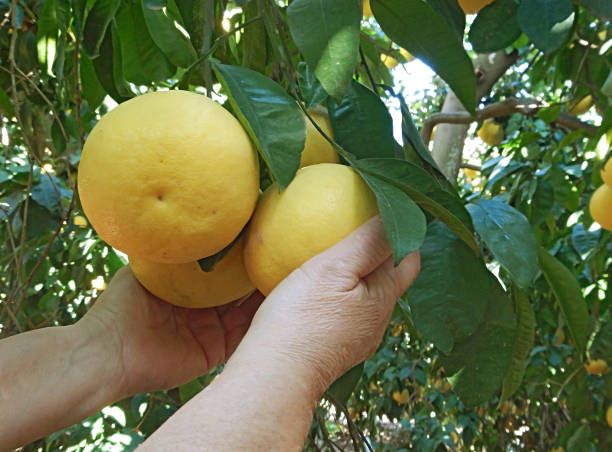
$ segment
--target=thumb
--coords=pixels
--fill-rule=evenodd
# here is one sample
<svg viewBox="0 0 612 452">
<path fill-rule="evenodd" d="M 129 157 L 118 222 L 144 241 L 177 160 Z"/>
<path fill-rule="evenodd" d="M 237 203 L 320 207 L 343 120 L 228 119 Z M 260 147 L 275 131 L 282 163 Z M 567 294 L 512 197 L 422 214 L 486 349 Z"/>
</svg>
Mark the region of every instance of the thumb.
<svg viewBox="0 0 612 452">
<path fill-rule="evenodd" d="M 352 289 L 364 277 L 380 266 L 392 253 L 391 249 L 386 237 L 382 221 L 380 216 L 375 216 L 367 221 L 341 241 L 306 262 L 301 268 L 308 273 L 314 271 L 318 275 L 330 276 L 341 281 L 347 290 Z"/>
</svg>

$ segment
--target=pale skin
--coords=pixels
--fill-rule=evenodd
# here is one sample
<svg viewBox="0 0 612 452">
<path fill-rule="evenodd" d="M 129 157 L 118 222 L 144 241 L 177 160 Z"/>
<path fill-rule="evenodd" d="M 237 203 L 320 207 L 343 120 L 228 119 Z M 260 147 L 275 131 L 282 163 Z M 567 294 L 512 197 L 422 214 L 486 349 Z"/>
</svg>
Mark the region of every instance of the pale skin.
<svg viewBox="0 0 612 452">
<path fill-rule="evenodd" d="M 143 451 L 258 450 L 301 450 L 316 403 L 330 384 L 347 370 L 372 354 L 380 341 L 396 300 L 414 280 L 419 270 L 419 253 L 411 253 L 395 268 L 379 217 L 374 218 L 330 249 L 313 258 L 291 274 L 261 303 L 263 297 L 257 292 L 244 300 L 218 309 L 186 310 L 170 306 L 152 296 L 139 285 L 128 269 L 121 270 L 88 314 L 73 326 L 49 328 L 16 336 L 0 342 L 0 451 L 22 445 L 83 419 L 114 401 L 137 393 L 170 388 L 185 383 L 231 357 L 218 378 L 177 412 L 140 447 Z"/>
</svg>

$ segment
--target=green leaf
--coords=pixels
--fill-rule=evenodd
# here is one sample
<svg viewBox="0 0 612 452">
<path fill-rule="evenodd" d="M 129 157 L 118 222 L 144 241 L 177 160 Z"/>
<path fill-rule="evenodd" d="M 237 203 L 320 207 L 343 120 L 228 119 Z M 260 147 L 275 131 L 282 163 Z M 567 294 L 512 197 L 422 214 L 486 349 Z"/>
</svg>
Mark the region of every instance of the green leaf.
<svg viewBox="0 0 612 452">
<path fill-rule="evenodd" d="M 551 184 L 546 179 L 538 178 L 535 192 L 531 199 L 531 207 L 530 222 L 534 225 L 538 225 L 545 221 L 546 218 L 553 208 L 555 198 L 554 195 L 554 190 Z"/>
<path fill-rule="evenodd" d="M 250 68 L 258 72 L 265 73 L 268 57 L 268 44 L 265 26 L 262 20 L 258 20 L 257 22 L 251 23 L 243 29 L 242 46 L 242 66 Z M 243 9 L 245 14 L 244 18 L 245 22 L 256 18 L 259 14 L 256 1 L 251 1 L 245 5 Z M 300 76 L 300 64 L 307 65 L 301 61 L 298 65 L 298 81 Z M 321 92 L 324 89 L 320 88 Z"/>
<path fill-rule="evenodd" d="M 364 363 L 360 363 L 352 368 L 350 370 L 340 377 L 328 388 L 327 393 L 331 395 L 334 401 L 338 402 L 343 405 L 345 405 L 353 392 L 363 373 Z"/>
<path fill-rule="evenodd" d="M 228 245 L 220 251 L 215 254 L 198 260 L 198 263 L 202 271 L 207 272 L 212 272 L 216 264 L 224 258 L 227 254 L 236 244 L 240 240 L 242 240 L 242 235 L 240 235 Z"/>
<path fill-rule="evenodd" d="M 565 41 L 572 27 L 574 20 L 574 13 L 571 0 L 522 0 L 518 9 L 518 21 L 521 29 L 533 42 L 537 48 L 547 53 L 551 52 L 559 48 Z"/>
<path fill-rule="evenodd" d="M 612 3 L 608 0 L 577 0 L 577 2 L 583 6 L 593 14 L 603 19 L 607 19 L 612 20 Z"/>
<path fill-rule="evenodd" d="M 199 393 L 204 387 L 197 378 L 191 381 L 182 385 L 178 387 L 180 400 L 183 404 Z"/>
<path fill-rule="evenodd" d="M 474 50 L 479 53 L 485 53 L 497 51 L 509 46 L 520 36 L 521 32 L 517 17 L 518 4 L 513 0 L 497 0 L 481 9 L 470 28 L 469 40 Z"/>
<path fill-rule="evenodd" d="M 213 68 L 219 80 L 227 91 L 233 109 L 250 136 L 280 187 L 285 188 L 293 178 L 298 168 L 306 135 L 306 127 L 303 114 L 294 99 L 279 85 L 267 77 L 255 71 L 241 67 L 226 65 L 215 62 Z"/>
<path fill-rule="evenodd" d="M 330 120 L 334 133 L 335 141 L 358 158 L 379 157 L 395 157 L 395 142 L 393 136 L 393 128 L 392 119 L 385 105 L 375 93 L 357 81 L 353 81 L 349 87 L 345 96 L 339 104 L 332 99 L 328 100 L 328 108 Z"/>
<path fill-rule="evenodd" d="M 429 173 L 422 168 L 409 162 L 395 159 L 364 159 L 356 162 L 356 166 L 363 172 L 371 174 L 396 186 L 407 193 L 420 207 L 436 218 L 442 221 L 474 251 L 475 255 L 479 255 L 479 248 L 472 233 L 473 229 L 471 217 L 459 199 L 454 195 L 443 190 Z"/>
<path fill-rule="evenodd" d="M 442 15 L 453 28 L 460 40 L 464 38 L 463 37 L 466 20 L 465 14 L 459 5 L 456 0 L 427 0 L 427 3 L 431 6 L 433 10 Z"/>
<path fill-rule="evenodd" d="M 381 215 L 387 237 L 392 249 L 394 258 L 394 264 L 398 265 L 404 257 L 421 246 L 425 238 L 427 227 L 425 216 L 421 210 L 405 192 L 393 185 L 377 177 L 364 172 L 359 172 L 375 194 L 379 211 Z"/>
<path fill-rule="evenodd" d="M 58 35 L 59 27 L 55 13 L 56 8 L 56 0 L 46 0 L 43 4 L 37 22 L 37 51 L 39 63 L 45 68 L 48 74 L 52 74 L 51 67 L 55 54 Z"/>
<path fill-rule="evenodd" d="M 102 102 L 106 96 L 106 92 L 100 83 L 96 75 L 93 63 L 90 59 L 82 55 L 79 60 L 82 95 L 83 99 L 85 99 L 89 107 L 93 112 Z"/>
<path fill-rule="evenodd" d="M 578 282 L 572 272 L 559 261 L 540 246 L 539 254 L 540 267 L 553 292 L 559 303 L 567 324 L 570 335 L 575 346 L 579 353 L 583 353 L 585 349 L 586 343 L 589 333 L 589 316 L 587 306 L 582 294 Z"/>
<path fill-rule="evenodd" d="M 116 22 L 120 37 L 122 66 L 126 80 L 141 85 L 147 85 L 153 82 L 166 80 L 172 77 L 176 71 L 176 68 L 153 41 L 147 28 L 141 8 L 132 2 L 124 2 L 116 15 Z"/>
<path fill-rule="evenodd" d="M 446 81 L 469 113 L 474 113 L 476 105 L 476 80 L 472 64 L 456 33 L 446 20 L 426 3 L 421 0 L 376 0 L 371 4 L 374 15 L 386 35 L 400 46 L 432 67 L 439 76 Z"/>
<path fill-rule="evenodd" d="M 116 12 L 121 4 L 121 0 L 95 0 L 95 2 L 87 15 L 84 26 L 83 41 L 83 51 L 88 57 L 94 59 L 100 54 L 100 47 L 107 33 L 107 29 Z"/>
<path fill-rule="evenodd" d="M 535 314 L 531 304 L 525 293 L 513 287 L 513 297 L 518 319 L 518 323 L 512 351 L 511 362 L 503 381 L 500 403 L 508 399 L 518 390 L 523 379 L 529 356 L 534 344 L 536 323 Z"/>
<path fill-rule="evenodd" d="M 495 200 L 478 199 L 466 206 L 472 217 L 476 230 L 499 263 L 507 270 L 519 288 L 525 289 L 533 280 L 538 270 L 537 241 L 528 221 L 522 213 L 505 203 Z"/>
<path fill-rule="evenodd" d="M 608 310 L 601 318 L 601 323 L 598 328 L 593 340 L 589 348 L 589 355 L 591 359 L 603 359 L 612 364 L 612 311 Z"/>
<path fill-rule="evenodd" d="M 12 118 L 15 114 L 15 112 L 12 101 L 3 89 L 0 89 L 0 113 L 9 118 Z"/>
<path fill-rule="evenodd" d="M 512 308 L 512 303 L 494 276 L 487 272 L 488 280 L 488 303 L 484 320 L 475 333 L 455 346 L 450 355 L 440 357 L 440 363 L 451 376 L 450 380 L 454 390 L 468 408 L 475 406 L 488 400 L 496 394 L 502 384 L 510 363 L 516 329 L 516 318 Z"/>
<path fill-rule="evenodd" d="M 299 88 L 307 109 L 310 109 L 327 99 L 328 95 L 305 62 L 299 62 L 297 68 L 297 73 Z"/>
<path fill-rule="evenodd" d="M 145 0 L 141 0 L 141 9 L 150 35 L 153 41 L 166 56 L 174 66 L 186 68 L 196 61 L 197 57 L 195 49 L 188 38 L 182 34 L 169 17 L 160 9 L 150 9 L 146 7 Z"/>
<path fill-rule="evenodd" d="M 117 37 L 118 33 L 113 31 L 112 25 L 106 35 L 100 47 L 100 56 L 93 60 L 93 65 L 97 79 L 105 90 L 116 102 L 120 103 L 132 97 L 132 93 L 129 91 L 123 78 L 121 62 L 122 64 L 121 51 L 119 41 Z"/>
<path fill-rule="evenodd" d="M 54 176 L 42 176 L 40 182 L 31 190 L 31 197 L 35 202 L 49 211 L 54 217 L 58 219 L 62 218 L 66 210 L 66 209 L 62 204 L 62 199 L 69 200 L 73 192 L 62 187 L 59 180 Z"/>
<path fill-rule="evenodd" d="M 297 46 L 311 69 L 328 94 L 340 100 L 348 88 L 359 57 L 359 39 L 361 15 L 359 4 L 356 0 L 294 0 L 287 9 L 287 16 L 290 32 Z"/>
<path fill-rule="evenodd" d="M 425 241 L 420 250 L 421 258 L 421 268 L 420 273 L 413 285 L 407 291 L 406 295 L 411 307 L 415 326 L 423 335 L 445 353 L 452 351 L 456 341 L 460 341 L 475 333 L 484 316 L 489 292 L 488 272 L 482 260 L 476 257 L 469 247 L 440 222 L 435 221 L 429 224 Z"/>
</svg>

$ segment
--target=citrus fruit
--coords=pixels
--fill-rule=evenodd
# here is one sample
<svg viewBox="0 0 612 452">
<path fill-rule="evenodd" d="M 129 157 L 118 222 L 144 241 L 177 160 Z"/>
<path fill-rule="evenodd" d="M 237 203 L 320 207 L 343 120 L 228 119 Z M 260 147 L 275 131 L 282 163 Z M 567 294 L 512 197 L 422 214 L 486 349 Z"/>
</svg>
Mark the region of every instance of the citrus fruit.
<svg viewBox="0 0 612 452">
<path fill-rule="evenodd" d="M 592 217 L 598 223 L 605 229 L 612 230 L 612 187 L 605 184 L 597 188 L 591 197 L 589 204 L 589 210 Z"/>
<path fill-rule="evenodd" d="M 305 117 L 306 125 L 306 134 L 305 145 L 301 155 L 300 168 L 320 163 L 337 163 L 339 160 L 337 153 L 333 147 L 319 131 L 317 130 L 309 119 Z M 333 138 L 333 134 L 328 115 L 324 111 L 313 110 L 308 113 L 318 126 L 328 137 Z"/>
<path fill-rule="evenodd" d="M 121 104 L 102 118 L 90 133 L 82 153 L 78 176 L 79 192 L 84 212 L 99 236 L 112 246 L 135 258 L 167 263 L 192 262 L 220 251 L 236 238 L 252 214 L 257 200 L 259 187 L 259 170 L 256 152 L 242 126 L 230 113 L 207 97 L 187 91 L 166 91 L 144 94 Z"/>
<path fill-rule="evenodd" d="M 403 404 L 407 403 L 410 399 L 410 395 L 407 389 L 403 389 L 401 392 L 397 391 L 393 392 L 392 397 L 398 404 Z"/>
<path fill-rule="evenodd" d="M 88 224 L 86 218 L 80 215 L 76 215 L 73 220 L 73 224 L 76 226 L 81 227 L 87 227 Z"/>
<path fill-rule="evenodd" d="M 609 158 L 605 165 L 604 166 L 601 171 L 601 176 L 605 184 L 611 187 L 612 187 L 612 158 Z"/>
<path fill-rule="evenodd" d="M 490 119 L 486 119 L 483 123 L 477 132 L 477 135 L 486 143 L 492 146 L 500 144 L 503 140 L 504 136 L 503 127 Z"/>
<path fill-rule="evenodd" d="M 575 116 L 579 116 L 587 112 L 591 107 L 593 103 L 593 99 L 590 94 L 585 96 L 577 101 L 572 103 L 568 108 L 568 113 Z"/>
<path fill-rule="evenodd" d="M 459 6 L 461 7 L 465 14 L 475 14 L 481 10 L 485 6 L 493 2 L 493 0 L 458 0 Z"/>
<path fill-rule="evenodd" d="M 373 15 L 370 4 L 370 0 L 363 0 L 363 15 L 367 17 L 371 16 Z"/>
<path fill-rule="evenodd" d="M 213 268 L 211 272 L 204 272 L 197 261 L 181 264 L 172 264 L 158 263 L 130 257 L 130 265 L 135 276 L 142 285 L 151 293 L 161 299 L 177 306 L 192 308 L 202 308 L 223 305 L 239 298 L 254 290 L 254 286 L 250 281 L 244 267 L 242 255 L 244 241 L 242 237 Z"/>
<path fill-rule="evenodd" d="M 300 169 L 285 191 L 280 192 L 277 183 L 270 186 L 263 195 L 248 226 L 244 254 L 247 271 L 255 286 L 265 295 L 269 294 L 276 285 L 307 260 L 335 244 L 378 212 L 375 196 L 360 176 L 351 167 L 330 163 L 322 163 Z"/>
<path fill-rule="evenodd" d="M 605 360 L 601 359 L 597 359 L 593 360 L 589 360 L 587 364 L 585 364 L 585 368 L 588 373 L 592 375 L 603 375 L 608 372 L 609 368 Z"/>
<path fill-rule="evenodd" d="M 606 415 L 606 420 L 608 425 L 612 428 L 612 405 L 611 405 L 607 408 Z"/>
</svg>

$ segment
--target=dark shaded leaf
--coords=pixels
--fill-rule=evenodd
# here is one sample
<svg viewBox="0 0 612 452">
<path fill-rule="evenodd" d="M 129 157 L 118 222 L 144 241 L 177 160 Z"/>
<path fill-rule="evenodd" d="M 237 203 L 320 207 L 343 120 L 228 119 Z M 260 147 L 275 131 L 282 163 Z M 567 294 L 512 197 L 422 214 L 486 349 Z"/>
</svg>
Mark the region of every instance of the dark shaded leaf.
<svg viewBox="0 0 612 452">
<path fill-rule="evenodd" d="M 108 31 L 100 47 L 100 56 L 93 60 L 93 65 L 97 79 L 105 90 L 116 102 L 120 103 L 134 96 L 127 88 L 122 72 L 122 64 L 121 51 L 118 36 L 118 32 L 113 30 L 112 25 Z"/>
<path fill-rule="evenodd" d="M 515 315 L 512 308 L 512 303 L 494 276 L 487 272 L 488 278 L 487 308 L 484 320 L 477 330 L 473 335 L 458 343 L 449 355 L 440 357 L 440 361 L 448 374 L 452 375 L 450 380 L 454 390 L 465 405 L 469 408 L 487 401 L 497 393 L 501 386 L 510 364 L 517 325 Z"/>
<path fill-rule="evenodd" d="M 570 335 L 575 346 L 579 353 L 584 353 L 589 331 L 589 318 L 587 306 L 582 294 L 579 284 L 572 272 L 559 261 L 540 246 L 539 254 L 540 267 L 554 294 L 558 301 L 567 324 Z"/>
<path fill-rule="evenodd" d="M 395 266 L 399 264 L 404 257 L 421 246 L 425 238 L 427 227 L 425 215 L 409 196 L 402 190 L 384 180 L 365 172 L 359 172 L 376 196 L 378 208 L 382 218 L 387 238 L 392 248 Z"/>
<path fill-rule="evenodd" d="M 255 71 L 240 67 L 214 63 L 213 68 L 219 79 L 227 91 L 233 109 L 250 136 L 280 187 L 285 188 L 293 178 L 298 168 L 305 141 L 306 127 L 303 114 L 294 99 L 288 95 L 282 87 L 267 77 Z"/>
<path fill-rule="evenodd" d="M 395 157 L 395 142 L 393 136 L 393 128 L 392 119 L 385 105 L 375 93 L 357 81 L 353 81 L 349 87 L 345 96 L 339 104 L 332 99 L 328 100 L 328 108 L 330 120 L 334 133 L 335 141 L 358 158 L 379 157 Z"/>
<path fill-rule="evenodd" d="M 415 326 L 423 335 L 445 353 L 449 353 L 458 342 L 475 333 L 485 314 L 489 292 L 489 275 L 482 260 L 476 257 L 471 249 L 445 226 L 439 222 L 435 221 L 429 224 L 426 240 L 420 250 L 421 258 L 421 271 L 413 285 L 408 289 L 406 296 L 410 304 Z"/>
<path fill-rule="evenodd" d="M 513 0 L 497 0 L 482 9 L 470 27 L 469 40 L 475 52 L 483 53 L 492 52 L 503 49 L 511 44 L 520 36 L 521 32 L 517 17 L 518 4 Z"/>
<path fill-rule="evenodd" d="M 463 39 L 464 30 L 466 21 L 465 14 L 456 0 L 427 0 L 427 2 L 432 8 L 436 12 L 443 16 L 455 31 L 459 39 Z"/>
<path fill-rule="evenodd" d="M 326 91 L 332 96 L 339 100 L 345 94 L 358 61 L 359 53 L 359 37 L 361 14 L 358 1 L 352 0 L 294 0 L 287 9 L 287 15 L 290 32 L 296 44 L 311 69 Z"/>
<path fill-rule="evenodd" d="M 375 17 L 386 35 L 403 48 L 432 67 L 437 74 L 448 83 L 450 87 L 460 100 L 468 112 L 474 113 L 476 105 L 476 81 L 472 64 L 454 30 L 444 18 L 421 0 L 379 0 L 372 2 L 372 9 Z"/>
<path fill-rule="evenodd" d="M 89 11 L 84 25 L 83 40 L 83 50 L 86 56 L 92 59 L 98 57 L 102 43 L 106 36 L 108 27 L 121 3 L 121 0 L 95 0 L 95 2 Z"/>
<path fill-rule="evenodd" d="M 306 104 L 306 108 L 310 109 L 327 99 L 328 95 L 305 62 L 298 62 L 297 73 L 299 88 L 303 99 Z"/>
<path fill-rule="evenodd" d="M 607 19 L 612 20 L 612 3 L 608 0 L 577 0 L 577 2 L 583 6 L 593 14 L 603 19 Z"/>
<path fill-rule="evenodd" d="M 82 97 L 86 100 L 89 107 L 93 112 L 102 102 L 106 95 L 106 92 L 100 83 L 96 75 L 93 63 L 89 58 L 82 56 L 79 60 L 81 81 Z"/>
<path fill-rule="evenodd" d="M 335 401 L 345 406 L 361 377 L 363 373 L 364 364 L 360 363 L 352 368 L 347 372 L 336 380 L 332 384 L 327 391 Z"/>
<path fill-rule="evenodd" d="M 559 48 L 565 41 L 574 22 L 574 15 L 573 6 L 571 0 L 522 0 L 518 9 L 518 21 L 522 31 L 531 39 L 537 48 L 545 52 L 551 52 Z"/>
<path fill-rule="evenodd" d="M 523 289 L 527 287 L 534 278 L 538 270 L 537 241 L 529 223 L 522 213 L 505 203 L 495 200 L 478 199 L 466 206 L 472 217 L 476 230 L 499 263 L 507 270 L 518 287 Z"/>
</svg>

